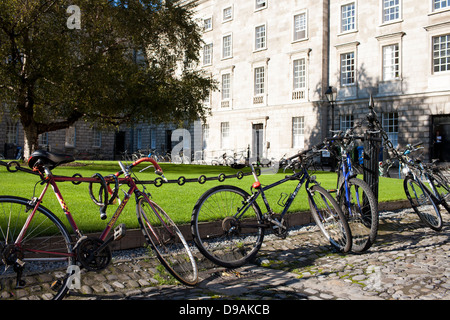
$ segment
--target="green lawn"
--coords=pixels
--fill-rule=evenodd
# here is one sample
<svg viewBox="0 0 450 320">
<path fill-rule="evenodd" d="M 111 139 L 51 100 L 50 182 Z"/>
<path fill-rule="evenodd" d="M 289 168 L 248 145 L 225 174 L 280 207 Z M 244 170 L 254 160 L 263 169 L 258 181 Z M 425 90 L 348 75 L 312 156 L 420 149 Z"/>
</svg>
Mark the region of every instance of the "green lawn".
<svg viewBox="0 0 450 320">
<path fill-rule="evenodd" d="M 175 184 L 166 184 L 158 188 L 152 185 L 147 186 L 154 200 L 168 212 L 176 223 L 182 224 L 190 221 L 192 210 L 199 197 L 208 189 L 221 184 L 226 184 L 238 186 L 249 192 L 254 179 L 251 175 L 245 177 L 241 180 L 235 179 L 228 179 L 223 182 L 209 181 L 202 185 L 198 183 L 187 183 L 182 186 Z M 108 206 L 108 220 L 101 221 L 98 207 L 90 200 L 87 182 L 76 186 L 69 182 L 65 182 L 58 185 L 64 198 L 80 229 L 86 232 L 102 230 L 118 205 Z M 0 166 L 0 195 L 14 195 L 29 198 L 33 196 L 34 185 L 38 197 L 43 187 L 39 184 L 35 185 L 39 180 L 37 176 L 31 175 L 23 172 L 9 173 L 6 168 Z M 234 174 L 239 171 L 228 167 L 214 166 L 161 164 L 167 179 L 178 179 L 179 175 L 188 178 L 197 178 L 203 174 L 208 177 L 217 176 L 221 173 Z M 97 173 L 104 175 L 112 174 L 120 170 L 116 161 L 79 161 L 74 165 L 59 167 L 53 170 L 54 175 L 71 176 L 76 173 L 80 173 L 84 177 L 89 177 Z M 385 178 L 381 178 L 379 192 L 380 201 L 393 201 L 405 198 L 401 180 Z M 278 206 L 277 202 L 282 192 L 289 194 L 293 191 L 296 185 L 295 180 L 273 188 L 266 193 L 272 208 L 276 211 L 281 211 L 282 207 Z M 128 228 L 137 228 L 138 224 L 135 212 L 135 203 L 133 198 L 128 204 L 117 223 L 125 223 Z M 63 216 L 62 211 L 51 189 L 47 193 L 43 204 L 59 216 L 63 222 L 67 221 Z M 317 179 L 325 188 L 335 188 L 337 174 L 328 172 L 316 173 Z M 306 194 L 303 186 L 289 211 L 295 212 L 308 209 Z M 260 176 L 260 180 L 263 185 L 267 185 L 283 178 L 285 174 L 280 173 L 276 174 L 264 174 Z M 143 173 L 137 172 L 146 166 L 142 165 L 134 170 L 140 180 L 151 180 L 157 177 L 151 168 Z M 248 172 L 249 168 L 242 170 Z M 262 210 L 264 205 L 260 204 Z M 123 196 L 123 192 L 119 193 Z"/>
</svg>

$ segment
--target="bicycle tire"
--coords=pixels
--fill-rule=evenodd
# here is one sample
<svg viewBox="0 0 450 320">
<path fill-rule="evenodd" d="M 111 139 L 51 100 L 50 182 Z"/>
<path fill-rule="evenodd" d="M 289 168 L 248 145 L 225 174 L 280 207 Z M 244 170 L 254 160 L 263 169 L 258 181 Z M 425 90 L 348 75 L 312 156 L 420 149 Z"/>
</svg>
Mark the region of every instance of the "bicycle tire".
<svg viewBox="0 0 450 320">
<path fill-rule="evenodd" d="M 68 291 L 68 281 L 72 281 L 71 275 L 76 272 L 76 268 L 68 268 L 76 265 L 76 259 L 73 253 L 72 240 L 71 236 L 62 222 L 49 210 L 42 206 L 38 207 L 23 239 L 20 246 L 14 245 L 32 209 L 29 204 L 29 199 L 12 196 L 0 196 L 0 290 L 9 292 L 13 299 L 17 294 L 19 289 L 15 287 L 16 275 L 13 264 L 14 259 L 18 258 L 25 263 L 22 277 L 25 281 L 25 286 L 29 283 L 33 286 L 41 286 L 46 292 L 40 298 L 45 299 L 62 300 Z M 49 288 L 53 285 L 53 291 L 44 289 Z M 44 278 L 41 273 L 46 273 Z"/>
<path fill-rule="evenodd" d="M 435 202 L 432 196 L 430 191 L 424 186 L 422 191 L 421 185 L 415 180 L 413 176 L 409 175 L 404 179 L 404 190 L 407 197 L 412 207 L 418 216 L 419 216 L 420 220 L 432 229 L 438 231 L 442 229 L 442 219 L 438 205 Z"/>
<path fill-rule="evenodd" d="M 145 238 L 147 242 L 155 252 L 157 257 L 161 263 L 172 276 L 185 285 L 192 286 L 196 285 L 198 281 L 198 271 L 196 262 L 192 252 L 187 242 L 179 229 L 173 221 L 161 207 L 153 201 L 143 197 L 138 200 L 137 207 L 137 212 L 138 220 Z"/>
<path fill-rule="evenodd" d="M 320 230 L 325 237 L 336 250 L 340 252 L 350 252 L 352 245 L 352 237 L 350 228 L 346 219 L 341 209 L 333 197 L 322 187 L 318 185 L 314 185 L 307 189 L 308 195 L 308 200 L 312 216 Z"/>
<path fill-rule="evenodd" d="M 429 173 L 430 177 L 430 181 L 433 185 L 434 188 L 438 194 L 439 195 L 436 195 L 441 202 L 440 202 L 446 210 L 450 213 L 450 205 L 449 201 L 450 195 L 450 184 L 448 180 L 441 171 L 437 169 L 436 172 L 434 169 L 433 171 Z"/>
<path fill-rule="evenodd" d="M 371 247 L 375 241 L 377 236 L 379 223 L 378 206 L 373 192 L 368 184 L 363 180 L 356 178 L 352 178 L 348 180 L 348 187 L 350 199 L 350 208 L 346 196 L 346 190 L 344 181 L 340 184 L 337 201 L 347 219 L 351 230 L 353 242 L 352 246 L 352 250 L 356 252 L 361 252 L 365 251 Z"/>
<path fill-rule="evenodd" d="M 211 188 L 204 193 L 199 199 L 194 207 L 191 219 L 191 230 L 194 241 L 199 250 L 204 256 L 217 265 L 228 268 L 234 268 L 239 267 L 253 260 L 261 247 L 264 236 L 264 226 L 262 223 L 262 215 L 259 206 L 254 202 L 250 205 L 245 213 L 245 219 L 236 219 L 234 216 L 245 208 L 246 202 L 251 196 L 239 187 L 224 185 Z"/>
</svg>

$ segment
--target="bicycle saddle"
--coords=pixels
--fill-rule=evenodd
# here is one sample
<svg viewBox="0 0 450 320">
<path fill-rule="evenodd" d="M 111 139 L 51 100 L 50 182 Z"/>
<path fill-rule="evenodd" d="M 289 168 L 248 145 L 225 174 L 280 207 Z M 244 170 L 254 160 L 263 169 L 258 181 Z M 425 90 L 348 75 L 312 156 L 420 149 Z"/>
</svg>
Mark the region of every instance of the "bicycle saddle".
<svg viewBox="0 0 450 320">
<path fill-rule="evenodd" d="M 31 154 L 30 159 L 29 157 L 28 163 L 29 167 L 33 169 L 37 164 L 42 165 L 52 169 L 62 164 L 67 163 L 73 162 L 75 160 L 73 156 L 64 154 L 57 154 L 42 150 L 37 150 Z"/>
</svg>

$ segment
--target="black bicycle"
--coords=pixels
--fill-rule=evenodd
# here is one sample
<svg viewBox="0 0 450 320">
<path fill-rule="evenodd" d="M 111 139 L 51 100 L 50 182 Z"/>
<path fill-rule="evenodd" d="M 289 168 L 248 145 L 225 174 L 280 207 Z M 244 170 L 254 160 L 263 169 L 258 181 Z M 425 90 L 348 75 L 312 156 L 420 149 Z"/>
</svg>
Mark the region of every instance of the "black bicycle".
<svg viewBox="0 0 450 320">
<path fill-rule="evenodd" d="M 287 159 L 284 165 L 293 170 L 293 174 L 267 186 L 262 186 L 257 174 L 257 170 L 251 165 L 252 170 L 255 181 L 251 188 L 251 194 L 238 187 L 226 185 L 217 186 L 205 192 L 198 200 L 193 211 L 191 221 L 191 229 L 195 243 L 203 255 L 218 265 L 229 268 L 240 267 L 254 258 L 261 247 L 266 230 L 273 230 L 274 234 L 283 238 L 287 236 L 288 229 L 285 216 L 303 184 L 306 190 L 311 213 L 318 227 L 332 247 L 341 252 L 347 252 L 351 249 L 352 241 L 351 232 L 345 217 L 340 207 L 332 196 L 316 181 L 314 176 L 309 176 L 306 165 L 312 149 L 309 149 Z M 297 179 L 299 182 L 290 196 L 281 197 L 279 202 L 284 208 L 280 215 L 276 215 L 270 206 L 266 196 L 264 192 L 283 183 Z M 257 201 L 262 198 L 267 212 L 263 214 Z M 214 220 L 214 224 L 206 222 Z"/>
</svg>

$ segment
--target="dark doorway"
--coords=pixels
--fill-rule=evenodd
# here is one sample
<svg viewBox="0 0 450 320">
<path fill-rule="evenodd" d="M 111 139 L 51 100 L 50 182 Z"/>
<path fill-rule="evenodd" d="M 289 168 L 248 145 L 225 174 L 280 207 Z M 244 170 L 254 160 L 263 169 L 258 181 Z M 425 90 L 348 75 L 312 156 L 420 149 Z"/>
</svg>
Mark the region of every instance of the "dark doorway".
<svg viewBox="0 0 450 320">
<path fill-rule="evenodd" d="M 125 150 L 125 138 L 126 134 L 125 131 L 119 131 L 115 133 L 114 150 L 114 159 L 121 159 L 122 155 L 122 154 Z"/>
<path fill-rule="evenodd" d="M 431 144 L 431 159 L 438 159 L 444 162 L 450 162 L 450 115 L 439 115 L 435 116 L 432 116 L 432 121 Z"/>
<path fill-rule="evenodd" d="M 253 124 L 252 127 L 252 133 L 253 131 L 252 138 L 252 157 L 254 158 L 256 157 L 259 163 L 263 156 L 263 146 L 264 132 L 264 128 L 263 124 Z"/>
</svg>

